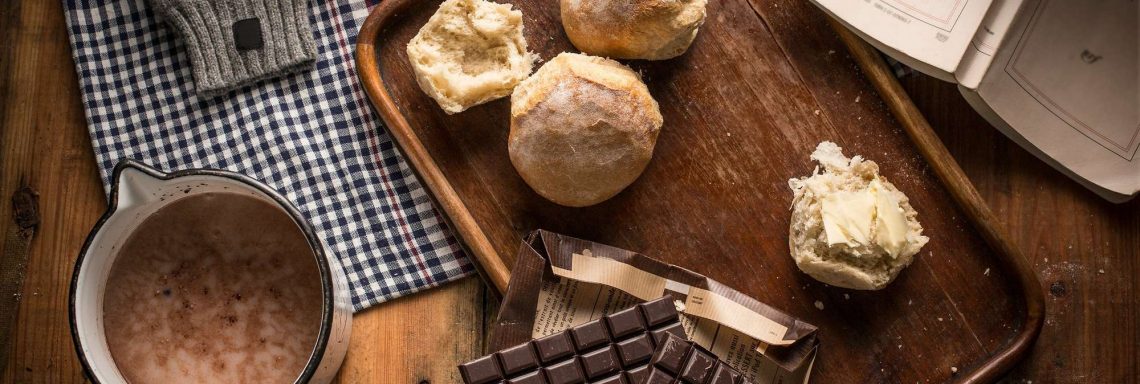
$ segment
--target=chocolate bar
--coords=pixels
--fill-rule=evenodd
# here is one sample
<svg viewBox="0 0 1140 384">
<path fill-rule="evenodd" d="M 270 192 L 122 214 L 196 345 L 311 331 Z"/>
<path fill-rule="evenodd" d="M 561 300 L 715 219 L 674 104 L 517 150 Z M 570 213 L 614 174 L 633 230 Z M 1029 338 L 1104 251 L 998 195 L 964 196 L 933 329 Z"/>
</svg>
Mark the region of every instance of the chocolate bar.
<svg viewBox="0 0 1140 384">
<path fill-rule="evenodd" d="M 681 339 L 686 337 L 671 296 L 664 296 L 571 328 L 565 331 L 517 345 L 463 364 L 459 368 L 463 381 L 468 384 L 506 383 L 533 384 L 642 384 L 647 378 L 649 362 L 658 345 L 670 336 Z"/>
<path fill-rule="evenodd" d="M 646 381 L 637 384 L 669 384 L 673 383 L 694 384 L 753 384 L 746 377 L 710 352 L 683 337 L 665 335 L 657 347 L 650 361 L 650 366 Z"/>
</svg>

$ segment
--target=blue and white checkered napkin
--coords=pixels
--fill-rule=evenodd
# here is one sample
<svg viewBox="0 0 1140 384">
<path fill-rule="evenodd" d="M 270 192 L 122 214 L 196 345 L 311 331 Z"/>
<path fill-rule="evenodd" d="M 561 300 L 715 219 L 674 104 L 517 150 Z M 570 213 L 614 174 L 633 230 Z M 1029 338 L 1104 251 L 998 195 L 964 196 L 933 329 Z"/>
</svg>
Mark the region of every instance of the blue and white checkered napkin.
<svg viewBox="0 0 1140 384">
<path fill-rule="evenodd" d="M 329 247 L 343 263 L 351 286 L 355 310 L 469 275 L 475 271 L 412 172 L 399 155 L 377 115 L 373 111 L 355 72 L 354 47 L 358 29 L 374 4 L 349 0 L 311 0 L 311 22 L 317 46 L 317 61 L 313 70 L 252 85 L 218 98 L 204 99 L 195 95 L 190 64 L 184 45 L 142 0 L 64 0 L 65 11 L 92 142 L 105 186 L 117 161 L 131 157 L 167 171 L 202 166 L 238 171 L 263 181 L 286 195 L 312 222 Z"/>
</svg>

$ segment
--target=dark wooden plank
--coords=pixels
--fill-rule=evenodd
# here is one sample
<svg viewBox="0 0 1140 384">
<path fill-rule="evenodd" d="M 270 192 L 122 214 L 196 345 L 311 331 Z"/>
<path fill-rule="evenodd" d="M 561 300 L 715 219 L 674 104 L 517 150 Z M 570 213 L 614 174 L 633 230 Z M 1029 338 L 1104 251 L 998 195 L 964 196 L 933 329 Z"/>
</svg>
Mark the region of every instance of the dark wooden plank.
<svg viewBox="0 0 1140 384">
<path fill-rule="evenodd" d="M 1120 205 L 1106 202 L 1030 154 L 994 129 L 969 107 L 953 85 L 920 75 L 904 77 L 903 85 L 996 214 L 1001 225 L 1030 260 L 1046 291 L 1047 311 L 1043 331 L 1031 354 L 1010 376 L 1011 382 L 1062 383 L 1119 383 L 1140 381 L 1139 323 L 1140 293 L 1140 235 L 1140 199 Z"/>
<path fill-rule="evenodd" d="M 501 100 L 452 116 L 445 115 L 415 84 L 403 47 L 433 11 L 437 2 L 412 3 L 375 38 L 376 62 L 382 79 L 399 109 L 381 109 L 407 118 L 406 128 L 390 115 L 386 117 L 397 137 L 423 145 L 409 156 L 434 162 L 458 200 L 443 203 L 464 206 L 495 253 L 511 265 L 521 234 L 539 227 L 636 250 L 693 268 L 820 326 L 824 345 L 815 377 L 821 382 L 944 381 L 952 377 L 952 367 L 963 370 L 980 363 L 1012 337 L 1021 324 L 1019 297 L 993 263 L 994 253 L 967 220 L 875 94 L 818 13 L 778 20 L 744 0 L 709 3 L 709 19 L 689 53 L 671 61 L 629 63 L 643 74 L 666 119 L 653 160 L 639 181 L 610 201 L 583 209 L 559 207 L 539 197 L 517 176 L 506 155 L 509 101 Z M 857 292 L 825 287 L 798 272 L 789 256 L 786 242 L 790 197 L 785 181 L 812 171 L 807 155 L 821 140 L 834 140 L 853 154 L 863 154 L 883 164 L 884 174 L 909 194 L 933 240 L 910 270 L 884 292 Z M 549 2 L 517 2 L 524 13 L 528 42 L 545 60 L 571 47 L 561 32 L 556 6 Z M 800 51 L 785 50 L 789 44 L 803 44 Z M 814 307 L 816 299 L 825 303 L 822 311 Z M 823 53 L 825 60 L 813 59 L 812 53 Z M 813 12 L 809 7 L 788 12 Z M 362 59 L 364 72 L 371 60 Z"/>
<path fill-rule="evenodd" d="M 0 19 L 4 19 L 0 47 L 0 148 L 0 231 L 6 232 L 12 221 L 10 198 L 22 183 L 38 191 L 41 222 L 30 248 L 27 271 L 5 371 L 0 373 L 3 382 L 28 383 L 67 383 L 84 381 L 71 341 L 67 307 L 68 286 L 74 260 L 87 233 L 105 208 L 105 198 L 98 178 L 91 147 L 86 134 L 75 72 L 70 55 L 60 1 L 11 1 L 0 4 Z"/>
</svg>

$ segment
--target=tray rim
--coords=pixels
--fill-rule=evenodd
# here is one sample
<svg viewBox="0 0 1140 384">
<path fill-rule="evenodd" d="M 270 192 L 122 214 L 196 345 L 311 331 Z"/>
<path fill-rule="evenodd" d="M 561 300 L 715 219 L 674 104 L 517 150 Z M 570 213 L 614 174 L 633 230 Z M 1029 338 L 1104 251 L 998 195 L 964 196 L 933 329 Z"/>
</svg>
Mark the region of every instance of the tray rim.
<svg viewBox="0 0 1140 384">
<path fill-rule="evenodd" d="M 1025 308 L 1025 320 L 1010 341 L 968 372 L 959 372 L 952 381 L 958 383 L 993 383 L 1000 379 L 1028 355 L 1043 326 L 1045 301 L 1039 279 L 1022 253 L 1008 241 L 999 221 L 892 73 L 878 51 L 827 15 L 829 24 L 856 61 L 866 78 L 876 90 L 895 118 L 973 226 L 994 251 L 998 267 L 1014 277 L 1014 286 L 1022 292 Z M 510 273 L 504 261 L 433 159 L 390 95 L 379 71 L 375 43 L 388 22 L 415 0 L 385 0 L 372 10 L 362 26 L 357 37 L 355 58 L 357 74 L 373 106 L 378 112 L 410 167 L 427 189 L 431 198 L 460 239 L 461 244 L 476 261 L 476 267 L 498 295 L 507 291 Z"/>
</svg>

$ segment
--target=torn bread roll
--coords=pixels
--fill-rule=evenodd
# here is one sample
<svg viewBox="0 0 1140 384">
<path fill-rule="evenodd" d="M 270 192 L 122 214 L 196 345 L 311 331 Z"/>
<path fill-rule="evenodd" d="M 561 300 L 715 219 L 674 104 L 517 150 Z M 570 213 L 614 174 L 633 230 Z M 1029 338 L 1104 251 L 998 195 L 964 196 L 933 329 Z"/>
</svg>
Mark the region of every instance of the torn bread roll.
<svg viewBox="0 0 1140 384">
<path fill-rule="evenodd" d="M 441 108 L 449 114 L 461 112 L 471 107 L 509 95 L 515 86 L 530 74 L 535 56 L 527 51 L 527 44 L 523 36 L 522 14 L 510 5 L 481 0 L 446 0 L 407 45 L 407 53 L 420 88 L 438 103 Z"/>
<path fill-rule="evenodd" d="M 812 176 L 788 180 L 793 194 L 793 202 L 789 241 L 792 257 L 800 269 L 817 280 L 834 286 L 862 290 L 877 290 L 885 287 L 898 276 L 929 239 L 921 234 L 923 229 L 907 197 L 878 173 L 878 165 L 859 156 L 847 158 L 836 144 L 826 141 L 819 144 L 811 156 L 823 169 L 817 167 Z"/>
<path fill-rule="evenodd" d="M 511 99 L 511 118 L 508 145 L 511 162 L 527 184 L 542 196 L 558 204 L 575 207 L 594 205 L 614 196 L 638 178 L 651 159 L 657 136 L 663 122 L 659 107 L 636 72 L 613 60 L 572 53 L 562 53 L 544 65 L 515 89 Z"/>
<path fill-rule="evenodd" d="M 695 38 L 706 17 L 707 0 L 560 0 L 560 12 L 564 30 L 575 47 L 588 54 L 613 58 L 630 59 L 663 60 L 678 56 L 685 52 Z"/>
</svg>

